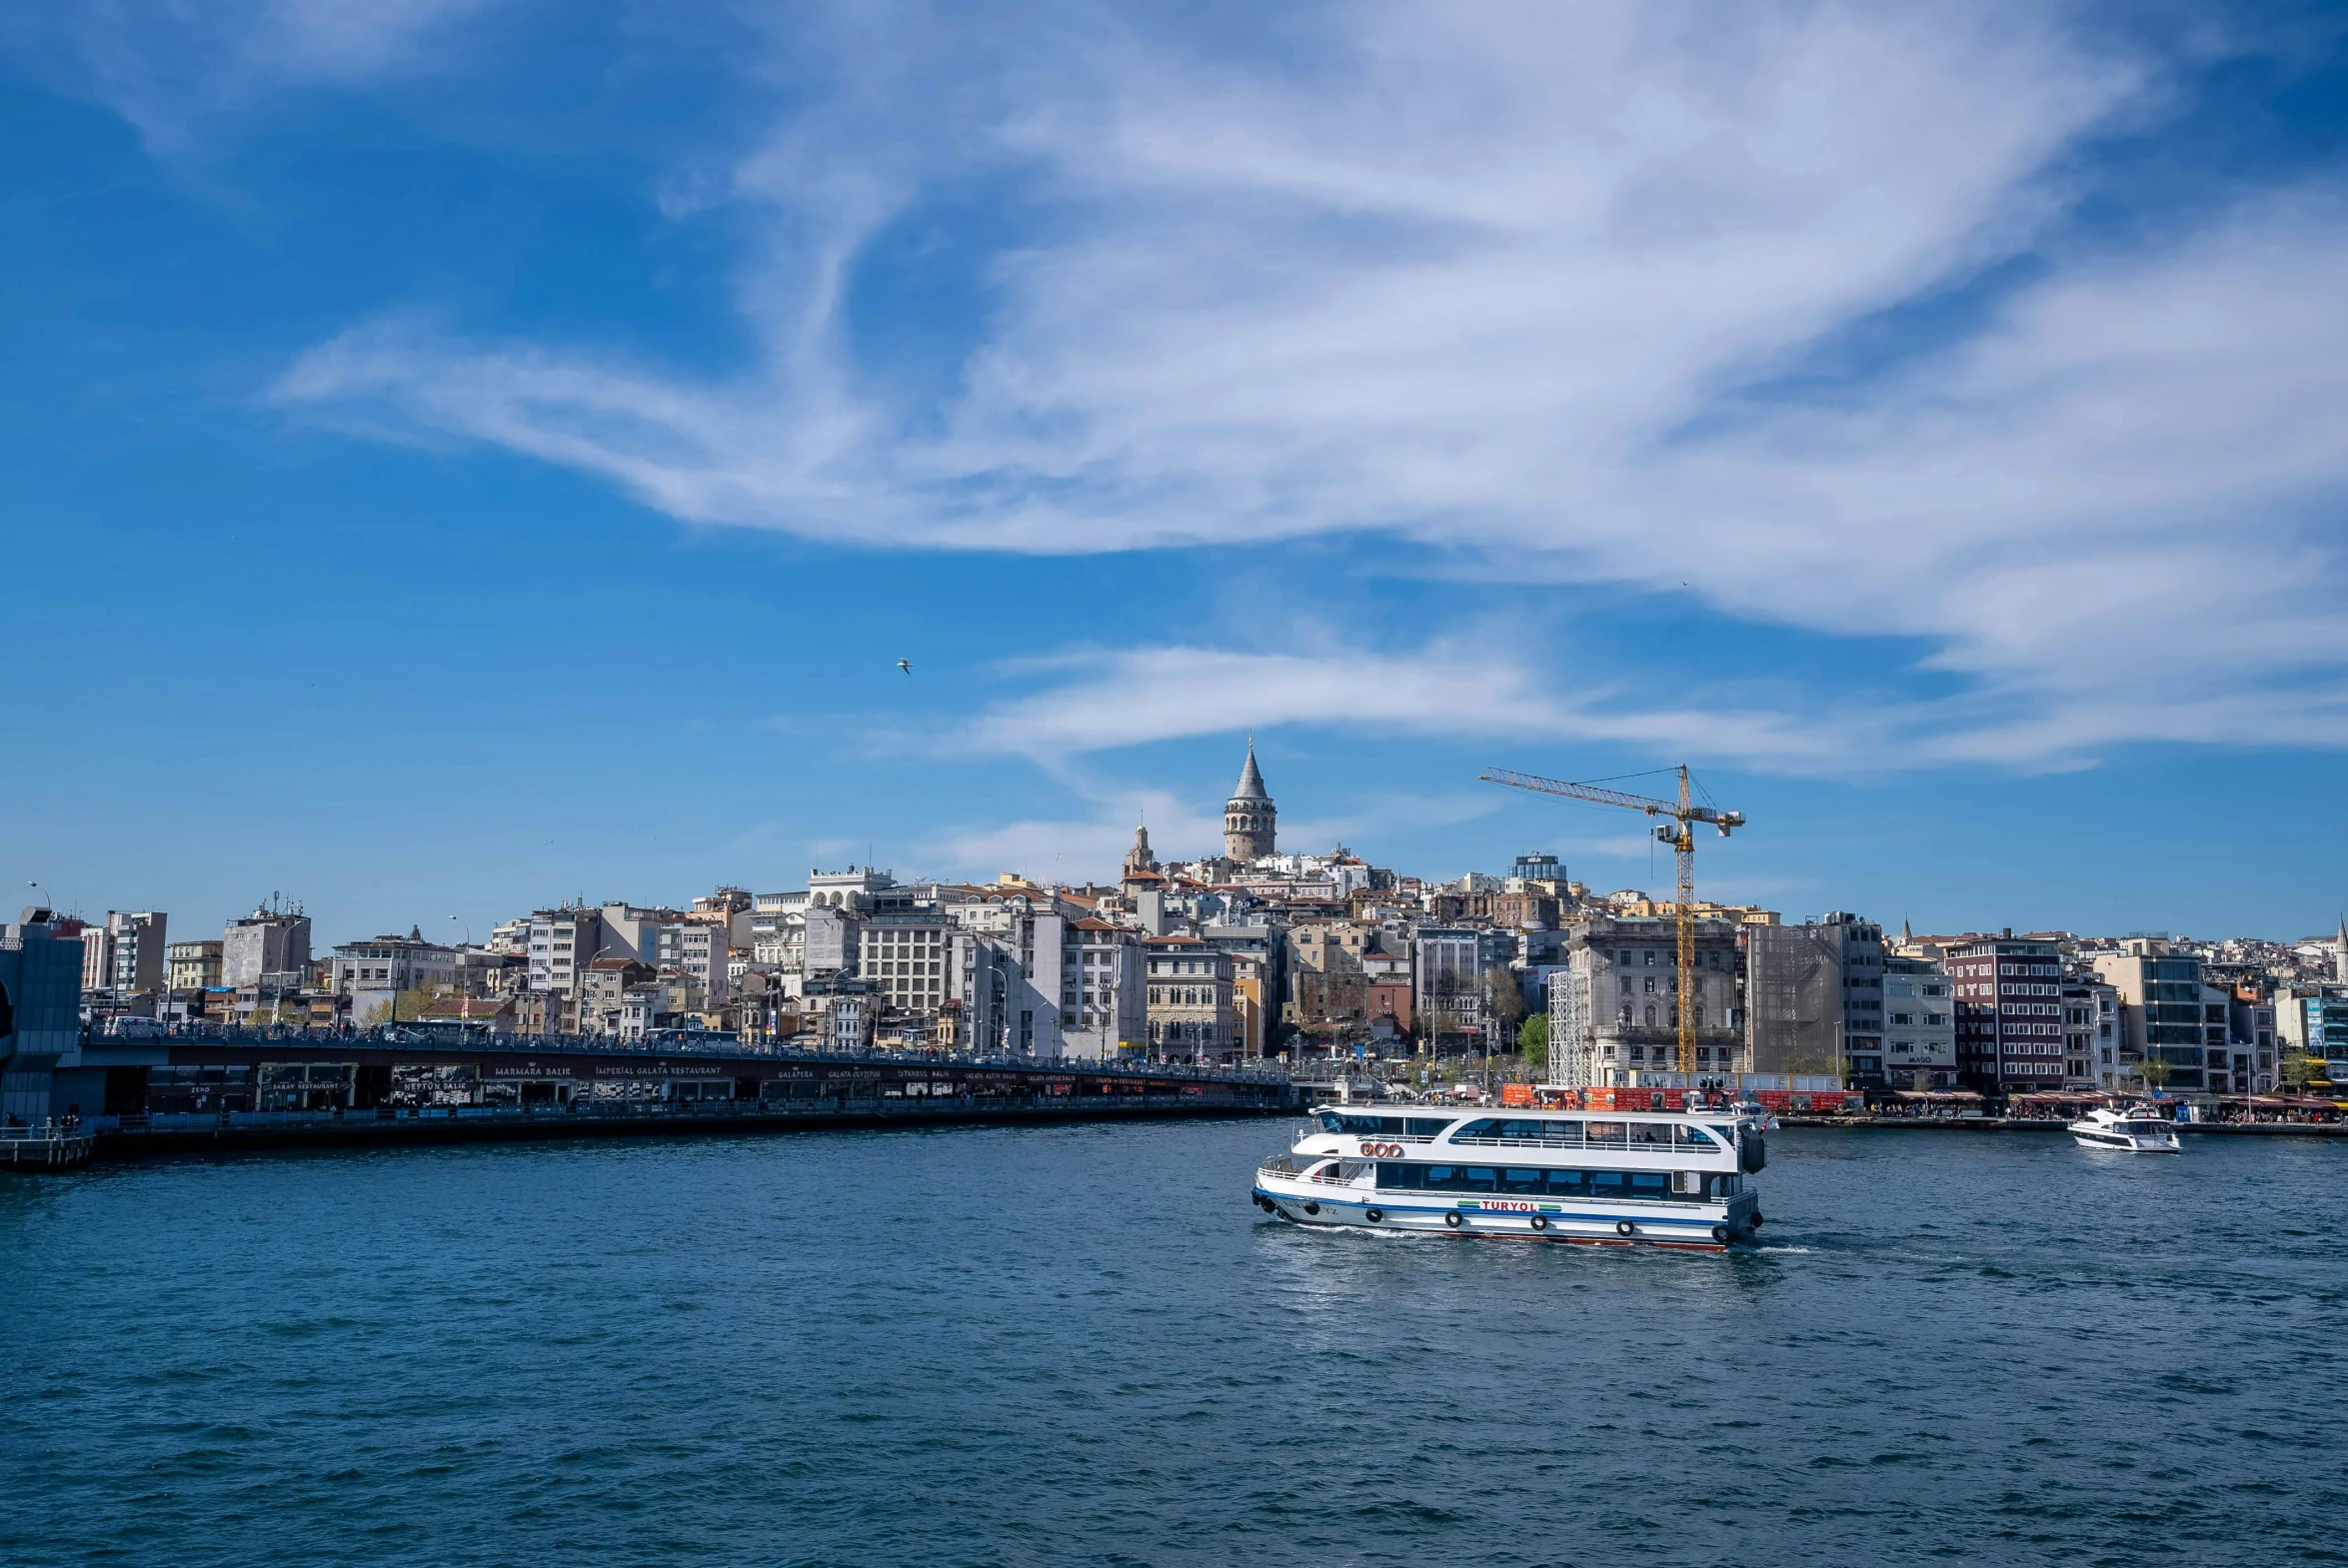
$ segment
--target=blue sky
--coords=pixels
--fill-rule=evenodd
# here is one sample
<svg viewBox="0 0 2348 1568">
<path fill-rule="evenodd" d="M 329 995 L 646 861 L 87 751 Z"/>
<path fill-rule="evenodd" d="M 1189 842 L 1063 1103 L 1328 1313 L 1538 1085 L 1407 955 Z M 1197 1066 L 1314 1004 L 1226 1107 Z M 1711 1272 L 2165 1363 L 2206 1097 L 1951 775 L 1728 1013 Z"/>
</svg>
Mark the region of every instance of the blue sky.
<svg viewBox="0 0 2348 1568">
<path fill-rule="evenodd" d="M 1658 883 L 1635 818 L 1479 786 L 1483 765 L 1594 779 L 1686 760 L 1753 827 L 1700 857 L 1704 891 L 1948 929 L 1996 925 L 2307 934 L 2348 902 L 2343 481 L 2348 479 L 2348 46 L 2322 8 L 1375 6 L 939 7 L 108 0 L 0 23 L 0 609 L 13 651 L 0 873 L 84 908 L 164 907 L 187 934 L 278 888 L 307 900 L 328 939 L 410 924 L 456 931 L 568 895 L 681 901 L 721 880 L 775 888 L 868 854 L 903 873 L 1107 876 L 1140 813 L 1164 852 L 1205 851 L 1249 732 L 1281 808 L 1284 838 L 1442 877 L 1547 847 L 1600 887 Z"/>
</svg>

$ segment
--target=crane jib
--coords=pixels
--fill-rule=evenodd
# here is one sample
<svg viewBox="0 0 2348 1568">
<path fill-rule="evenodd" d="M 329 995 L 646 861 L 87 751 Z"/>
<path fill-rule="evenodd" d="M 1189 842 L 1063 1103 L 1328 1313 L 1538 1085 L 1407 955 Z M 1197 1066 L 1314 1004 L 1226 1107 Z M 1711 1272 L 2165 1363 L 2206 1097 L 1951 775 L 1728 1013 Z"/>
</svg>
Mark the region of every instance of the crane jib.
<svg viewBox="0 0 2348 1568">
<path fill-rule="evenodd" d="M 1677 799 L 1669 800 L 1496 769 L 1485 770 L 1478 778 L 1481 782 L 1638 810 L 1650 815 L 1670 815 L 1677 824 L 1675 829 L 1657 828 L 1656 838 L 1669 843 L 1675 851 L 1676 889 L 1674 908 L 1677 943 L 1677 1000 L 1673 1008 L 1679 1071 L 1694 1072 L 1694 837 L 1688 824 L 1698 821 L 1715 824 L 1723 837 L 1745 822 L 1742 812 L 1698 805 L 1691 800 L 1689 771 L 1683 764 L 1677 768 Z"/>
</svg>

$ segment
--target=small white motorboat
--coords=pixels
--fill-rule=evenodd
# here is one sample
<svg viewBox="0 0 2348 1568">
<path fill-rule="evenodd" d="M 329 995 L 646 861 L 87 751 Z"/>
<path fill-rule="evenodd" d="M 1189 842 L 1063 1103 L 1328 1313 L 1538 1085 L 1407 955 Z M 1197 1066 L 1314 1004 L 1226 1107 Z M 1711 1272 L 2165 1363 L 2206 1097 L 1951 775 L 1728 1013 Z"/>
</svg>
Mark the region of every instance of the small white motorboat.
<svg viewBox="0 0 2348 1568">
<path fill-rule="evenodd" d="M 2081 1147 L 2133 1152 L 2180 1153 L 2182 1148 L 2173 1124 L 2142 1107 L 2121 1112 L 2098 1106 L 2067 1127 Z"/>
</svg>

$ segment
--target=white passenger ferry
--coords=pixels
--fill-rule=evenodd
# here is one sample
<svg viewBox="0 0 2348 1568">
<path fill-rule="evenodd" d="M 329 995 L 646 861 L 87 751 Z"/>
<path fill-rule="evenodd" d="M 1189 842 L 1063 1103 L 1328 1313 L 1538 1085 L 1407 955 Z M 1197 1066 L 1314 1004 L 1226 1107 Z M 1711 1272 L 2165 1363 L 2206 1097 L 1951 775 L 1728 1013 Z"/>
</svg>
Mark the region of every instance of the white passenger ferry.
<svg viewBox="0 0 2348 1568">
<path fill-rule="evenodd" d="M 1512 1108 L 1443 1113 L 1426 1107 L 1319 1106 L 1289 1151 L 1266 1161 L 1255 1173 L 1252 1199 L 1267 1212 L 1301 1223 L 1516 1239 L 1720 1250 L 1751 1235 L 1762 1223 L 1757 1194 L 1745 1181 L 1766 1162 L 1763 1134 L 1753 1116 L 1735 1110 L 1593 1111 Z"/>
</svg>

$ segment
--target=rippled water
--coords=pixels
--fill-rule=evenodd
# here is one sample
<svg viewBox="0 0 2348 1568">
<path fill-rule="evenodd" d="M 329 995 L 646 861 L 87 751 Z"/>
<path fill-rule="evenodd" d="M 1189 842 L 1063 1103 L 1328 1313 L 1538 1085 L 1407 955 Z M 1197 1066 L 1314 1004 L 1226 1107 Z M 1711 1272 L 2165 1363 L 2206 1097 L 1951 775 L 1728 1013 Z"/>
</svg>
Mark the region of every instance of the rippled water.
<svg viewBox="0 0 2348 1568">
<path fill-rule="evenodd" d="M 846 1563 L 1481 1564 L 2341 1561 L 2348 1530 L 2348 1441 L 2335 1348 L 2348 1341 L 2348 1279 L 2334 1223 L 2348 1144 L 2194 1139 L 2181 1159 L 2098 1155 L 2040 1136 L 1784 1131 L 1771 1139 L 1765 1248 L 1727 1257 L 1309 1232 L 1262 1218 L 1246 1200 L 1247 1172 L 1286 1128 L 1240 1123 L 786 1136 L 196 1161 L 0 1183 L 0 1367 L 6 1368 L 0 1559 L 10 1563 Z"/>
</svg>

